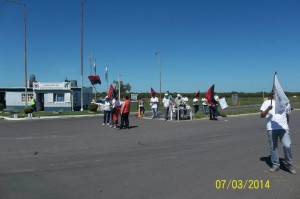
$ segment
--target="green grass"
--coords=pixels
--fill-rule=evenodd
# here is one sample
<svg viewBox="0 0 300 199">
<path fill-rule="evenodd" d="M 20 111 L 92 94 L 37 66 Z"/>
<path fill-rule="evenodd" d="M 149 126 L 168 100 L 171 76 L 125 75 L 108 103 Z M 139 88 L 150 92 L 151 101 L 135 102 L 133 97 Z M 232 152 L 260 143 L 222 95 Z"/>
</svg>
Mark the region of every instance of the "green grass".
<svg viewBox="0 0 300 199">
<path fill-rule="evenodd" d="M 232 102 L 230 98 L 226 98 L 227 103 L 229 107 L 228 109 L 222 110 L 221 110 L 220 106 L 218 109 L 221 114 L 221 115 L 225 116 L 230 115 L 234 115 L 252 113 L 258 113 L 259 111 L 260 106 L 263 102 L 263 98 L 261 97 L 256 97 L 244 98 L 240 97 L 239 99 L 239 103 L 236 105 L 245 106 L 249 106 L 249 107 L 241 109 L 232 109 L 230 108 L 235 106 Z M 57 112 L 37 112 L 33 113 L 34 118 L 35 117 L 52 116 L 75 115 L 93 115 L 100 114 L 103 112 L 98 112 L 94 113 L 87 111 L 89 110 L 85 110 L 83 111 L 79 111 Z M 18 118 L 27 117 L 24 113 L 22 109 L 21 111 L 17 111 L 13 113 L 11 112 L 8 112 L 0 111 L 0 116 L 9 117 L 13 117 L 13 114 L 18 114 Z M 300 99 L 291 97 L 289 99 L 294 109 L 300 109 Z M 145 111 L 151 111 L 150 103 L 150 99 L 148 98 L 144 98 L 144 101 Z M 132 102 L 131 105 L 131 112 L 137 112 L 138 108 L 138 106 L 136 102 Z M 207 116 L 201 113 L 197 113 L 194 117 L 199 118 L 203 118 L 207 117 Z M 192 99 L 189 99 L 189 104 L 193 109 L 192 103 Z M 159 111 L 163 111 L 163 107 L 161 104 L 159 107 Z M 257 107 L 252 107 L 250 106 L 254 105 Z M 201 105 L 200 107 L 200 111 L 201 111 Z"/>
</svg>

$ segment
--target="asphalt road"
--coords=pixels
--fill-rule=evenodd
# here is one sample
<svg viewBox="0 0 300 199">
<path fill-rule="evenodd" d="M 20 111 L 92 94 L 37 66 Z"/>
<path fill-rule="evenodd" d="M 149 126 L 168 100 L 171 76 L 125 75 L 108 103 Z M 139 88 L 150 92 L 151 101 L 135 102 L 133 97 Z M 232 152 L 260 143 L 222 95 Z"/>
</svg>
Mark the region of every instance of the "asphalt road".
<svg viewBox="0 0 300 199">
<path fill-rule="evenodd" d="M 197 199 L 201 198 L 206 199 L 232 199 L 239 198 L 243 199 L 284 198 L 293 199 L 300 198 L 300 180 L 298 176 L 300 172 L 300 111 L 293 111 L 290 124 L 293 147 L 294 165 L 298 173 L 293 175 L 282 169 L 275 173 L 269 172 L 270 165 L 268 142 L 265 128 L 266 122 L 257 114 L 245 116 L 222 118 L 218 121 L 202 120 L 171 122 L 160 120 L 130 118 L 131 129 L 119 130 L 110 128 L 102 125 L 102 118 L 98 117 L 17 121 L 0 120 L 0 199 Z M 280 143 L 280 153 L 283 158 L 282 148 Z"/>
</svg>

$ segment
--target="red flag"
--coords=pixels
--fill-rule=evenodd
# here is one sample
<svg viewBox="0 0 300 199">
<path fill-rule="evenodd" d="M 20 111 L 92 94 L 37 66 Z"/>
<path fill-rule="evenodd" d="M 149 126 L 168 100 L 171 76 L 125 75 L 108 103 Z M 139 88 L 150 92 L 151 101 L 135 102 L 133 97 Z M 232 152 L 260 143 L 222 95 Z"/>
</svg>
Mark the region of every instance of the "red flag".
<svg viewBox="0 0 300 199">
<path fill-rule="evenodd" d="M 151 96 L 155 95 L 157 98 L 157 94 L 151 86 Z"/>
<path fill-rule="evenodd" d="M 199 98 L 200 96 L 200 90 L 195 94 L 194 98 L 197 98 L 195 97 Z"/>
<path fill-rule="evenodd" d="M 107 96 L 111 99 L 117 96 L 115 95 L 117 94 L 113 86 L 112 85 L 111 83 Z"/>
<path fill-rule="evenodd" d="M 217 104 L 216 100 L 214 98 L 214 85 L 212 85 L 207 91 L 205 97 L 208 101 L 209 104 Z"/>
<path fill-rule="evenodd" d="M 89 79 L 92 85 L 99 84 L 101 84 L 101 81 L 99 76 L 97 75 L 93 76 L 88 76 Z"/>
</svg>

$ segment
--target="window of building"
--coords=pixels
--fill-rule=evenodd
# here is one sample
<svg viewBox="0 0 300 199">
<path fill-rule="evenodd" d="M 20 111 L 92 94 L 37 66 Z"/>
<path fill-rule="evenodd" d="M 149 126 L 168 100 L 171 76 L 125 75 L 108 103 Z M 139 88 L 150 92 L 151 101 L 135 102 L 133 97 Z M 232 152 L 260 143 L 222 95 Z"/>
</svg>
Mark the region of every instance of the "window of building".
<svg viewBox="0 0 300 199">
<path fill-rule="evenodd" d="M 26 102 L 26 94 L 22 94 L 21 98 L 22 96 L 22 102 Z M 29 102 L 31 97 L 33 97 L 33 94 L 27 94 L 27 102 Z"/>
<path fill-rule="evenodd" d="M 53 102 L 64 102 L 64 93 L 53 93 Z"/>
</svg>

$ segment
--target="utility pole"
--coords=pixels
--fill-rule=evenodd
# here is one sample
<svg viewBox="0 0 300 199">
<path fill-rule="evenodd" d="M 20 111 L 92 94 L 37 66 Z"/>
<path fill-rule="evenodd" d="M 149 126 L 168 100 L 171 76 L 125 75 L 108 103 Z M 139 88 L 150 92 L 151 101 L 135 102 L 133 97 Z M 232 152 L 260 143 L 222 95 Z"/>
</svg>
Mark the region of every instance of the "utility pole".
<svg viewBox="0 0 300 199">
<path fill-rule="evenodd" d="M 24 26 L 24 74 L 25 90 L 25 106 L 27 109 L 28 103 L 28 98 L 27 85 L 28 87 L 27 78 L 27 36 L 26 31 L 27 33 L 26 26 L 26 4 L 25 0 L 24 1 L 24 3 L 21 3 L 16 1 L 10 0 L 6 0 L 7 2 L 11 2 L 16 4 L 21 5 L 23 6 L 23 10 Z"/>
</svg>

